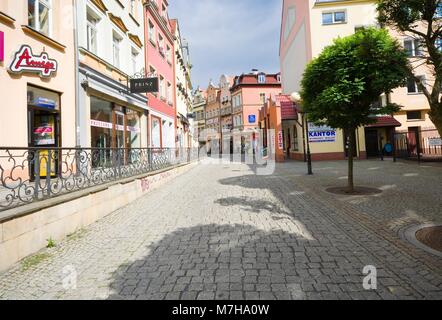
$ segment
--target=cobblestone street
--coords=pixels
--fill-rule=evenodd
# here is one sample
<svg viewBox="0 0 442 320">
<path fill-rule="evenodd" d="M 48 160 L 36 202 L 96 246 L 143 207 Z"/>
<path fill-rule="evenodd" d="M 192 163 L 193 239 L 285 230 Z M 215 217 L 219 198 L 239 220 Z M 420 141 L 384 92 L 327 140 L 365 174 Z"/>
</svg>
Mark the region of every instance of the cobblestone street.
<svg viewBox="0 0 442 320">
<path fill-rule="evenodd" d="M 54 248 L 42 250 L 38 262 L 29 263 L 29 258 L 0 275 L 0 299 L 292 299 L 442 299 L 442 258 L 429 254 L 403 239 L 403 232 L 408 226 L 425 223 L 441 223 L 442 167 L 421 165 L 416 163 L 369 160 L 355 162 L 356 185 L 380 188 L 384 192 L 370 196 L 338 196 L 325 192 L 326 187 L 345 185 L 347 163 L 343 161 L 314 163 L 314 176 L 305 176 L 306 166 L 302 161 L 277 164 L 276 171 L 270 176 L 256 176 L 254 167 L 243 164 L 198 165 L 169 184 L 154 191 L 92 225 L 70 236 Z M 367 264 L 377 268 L 377 290 L 365 290 L 363 286 L 364 268 Z M 66 288 L 66 276 L 76 274 L 76 288 Z"/>
</svg>

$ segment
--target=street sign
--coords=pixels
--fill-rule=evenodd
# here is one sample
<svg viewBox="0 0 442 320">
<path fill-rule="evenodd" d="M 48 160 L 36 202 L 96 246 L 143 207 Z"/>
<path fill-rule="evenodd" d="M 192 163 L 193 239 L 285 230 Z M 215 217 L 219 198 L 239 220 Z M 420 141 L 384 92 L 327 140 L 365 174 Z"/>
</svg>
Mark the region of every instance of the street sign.
<svg viewBox="0 0 442 320">
<path fill-rule="evenodd" d="M 248 115 L 248 119 L 249 123 L 255 123 L 256 121 L 256 115 Z"/>
<path fill-rule="evenodd" d="M 159 84 L 158 77 L 154 77 L 152 78 L 130 79 L 130 92 L 133 93 L 154 93 L 158 92 Z"/>
</svg>

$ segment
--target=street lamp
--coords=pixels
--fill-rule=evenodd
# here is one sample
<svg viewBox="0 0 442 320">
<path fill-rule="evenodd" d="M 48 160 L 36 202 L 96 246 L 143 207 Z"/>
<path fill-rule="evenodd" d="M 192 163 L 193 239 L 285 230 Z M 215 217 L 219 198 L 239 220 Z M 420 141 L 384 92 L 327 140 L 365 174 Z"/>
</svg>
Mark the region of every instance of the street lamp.
<svg viewBox="0 0 442 320">
<path fill-rule="evenodd" d="M 304 131 L 305 128 L 305 133 L 307 137 L 307 142 L 306 140 L 307 148 L 307 157 L 308 175 L 313 175 L 312 168 L 312 164 L 310 148 L 308 130 L 308 124 L 306 118 L 307 113 L 303 111 L 302 103 L 302 99 L 299 93 L 297 92 L 293 92 L 290 96 L 291 101 L 299 106 L 299 111 L 302 115 L 302 124 L 298 123 Z"/>
</svg>

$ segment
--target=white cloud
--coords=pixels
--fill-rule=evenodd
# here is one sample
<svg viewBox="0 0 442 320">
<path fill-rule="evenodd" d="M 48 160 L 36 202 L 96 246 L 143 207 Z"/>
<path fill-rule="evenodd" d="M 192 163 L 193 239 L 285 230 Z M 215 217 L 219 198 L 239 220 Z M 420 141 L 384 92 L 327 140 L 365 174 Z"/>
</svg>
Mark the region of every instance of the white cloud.
<svg viewBox="0 0 442 320">
<path fill-rule="evenodd" d="M 216 84 L 220 75 L 224 73 L 234 75 L 249 71 L 254 68 L 269 72 L 275 72 L 279 70 L 279 59 L 278 55 L 281 9 L 281 0 L 173 0 L 170 3 L 170 17 L 179 19 L 182 36 L 189 41 L 191 56 L 194 66 L 192 78 L 195 85 L 206 86 L 211 77 Z"/>
</svg>

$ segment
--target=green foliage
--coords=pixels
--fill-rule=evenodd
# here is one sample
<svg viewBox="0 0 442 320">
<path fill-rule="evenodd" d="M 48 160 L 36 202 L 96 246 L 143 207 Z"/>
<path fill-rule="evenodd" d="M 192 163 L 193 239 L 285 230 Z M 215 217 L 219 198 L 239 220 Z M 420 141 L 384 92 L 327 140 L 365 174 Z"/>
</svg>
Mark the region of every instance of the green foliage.
<svg viewBox="0 0 442 320">
<path fill-rule="evenodd" d="M 26 270 L 32 267 L 37 265 L 43 261 L 48 259 L 51 255 L 47 253 L 41 253 L 29 257 L 23 260 L 21 263 L 22 270 Z"/>
<path fill-rule="evenodd" d="M 394 25 L 400 30 L 405 31 L 416 26 L 418 22 L 422 20 L 431 21 L 434 19 L 438 5 L 442 2 L 439 0 L 378 0 L 377 7 L 379 13 L 378 20 L 382 25 Z"/>
<path fill-rule="evenodd" d="M 47 239 L 47 248 L 52 248 L 56 246 L 56 245 L 55 241 L 51 238 Z"/>
<path fill-rule="evenodd" d="M 414 77 L 419 87 L 427 99 L 430 106 L 429 116 L 442 136 L 442 103 L 441 99 L 442 87 L 442 52 L 439 41 L 442 37 L 442 17 L 440 17 L 442 0 L 377 0 L 378 20 L 380 24 L 399 31 L 420 41 L 421 45 L 420 49 L 421 57 L 413 57 L 413 64 L 410 64 L 409 73 L 411 77 Z M 422 71 L 415 71 L 415 68 L 420 65 L 425 65 L 430 75 L 431 81 L 426 84 L 419 82 L 416 76 L 420 75 Z"/>
<path fill-rule="evenodd" d="M 333 45 L 325 48 L 322 53 L 307 66 L 302 82 L 301 96 L 303 100 L 304 111 L 308 112 L 308 119 L 318 124 L 326 124 L 335 128 L 350 129 L 369 124 L 373 122 L 373 114 L 388 114 L 398 110 L 399 106 L 391 105 L 384 107 L 372 108 L 373 104 L 377 103 L 382 93 L 389 93 L 394 88 L 405 85 L 408 72 L 407 66 L 408 62 L 406 54 L 397 41 L 390 37 L 387 31 L 373 28 L 363 29 L 348 37 L 336 39 Z"/>
</svg>

